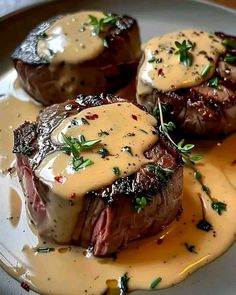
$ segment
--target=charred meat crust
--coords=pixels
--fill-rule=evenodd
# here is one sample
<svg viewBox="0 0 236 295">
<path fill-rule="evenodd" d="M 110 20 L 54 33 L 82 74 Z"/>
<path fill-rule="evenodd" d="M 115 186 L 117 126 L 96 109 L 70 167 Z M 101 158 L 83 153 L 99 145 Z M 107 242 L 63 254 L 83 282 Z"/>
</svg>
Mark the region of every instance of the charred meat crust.
<svg viewBox="0 0 236 295">
<path fill-rule="evenodd" d="M 62 16 L 57 16 L 39 25 L 27 36 L 25 40 L 15 51 L 12 56 L 17 73 L 22 86 L 32 97 L 45 105 L 51 105 L 55 103 L 59 103 L 72 98 L 81 93 L 87 95 L 95 95 L 102 92 L 107 92 L 112 93 L 128 84 L 130 80 L 134 78 L 137 71 L 137 67 L 141 54 L 139 30 L 136 20 L 128 16 L 120 16 L 114 27 L 109 28 L 106 38 L 106 44 L 102 53 L 97 57 L 79 64 L 70 64 L 63 62 L 52 66 L 48 61 L 37 55 L 37 41 L 52 23 Z"/>
<path fill-rule="evenodd" d="M 45 59 L 39 56 L 37 52 L 37 44 L 39 39 L 42 38 L 43 33 L 56 21 L 66 15 L 58 15 L 53 17 L 48 20 L 43 22 L 34 28 L 26 37 L 22 44 L 16 48 L 12 55 L 12 60 L 20 60 L 25 63 L 30 64 L 36 65 L 49 64 L 48 60 Z M 117 21 L 116 25 L 109 30 L 109 33 L 106 38 L 108 45 L 110 45 L 115 39 L 118 36 L 122 37 L 123 34 L 129 29 L 134 26 L 138 26 L 136 20 L 131 17 L 127 16 L 119 16 L 119 20 Z"/>
<path fill-rule="evenodd" d="M 32 123 L 26 122 L 14 131 L 14 147 L 13 152 L 19 155 L 22 155 L 29 158 L 29 162 L 32 170 L 34 171 L 43 159 L 50 153 L 57 150 L 60 150 L 60 146 L 53 144 L 50 138 L 52 131 L 67 117 L 76 114 L 86 108 L 123 101 L 126 101 L 124 99 L 111 95 L 102 94 L 98 96 L 87 96 L 79 95 L 76 100 L 68 101 L 62 104 L 56 104 L 41 111 L 36 123 Z M 148 171 L 146 166 L 141 168 L 135 173 L 129 176 L 117 180 L 111 185 L 96 191 L 89 192 L 89 196 L 102 197 L 108 203 L 112 203 L 120 195 L 135 196 L 144 194 L 150 196 L 160 192 L 165 185 L 169 177 L 166 178 L 166 181 L 160 181 L 159 177 Z M 149 150 L 145 152 L 146 157 L 153 160 L 153 162 L 165 167 L 175 170 L 182 167 L 183 163 L 181 157 L 174 146 L 166 140 L 162 134 L 159 134 L 159 139 L 156 145 Z M 31 151 L 28 153 L 24 151 Z"/>
</svg>

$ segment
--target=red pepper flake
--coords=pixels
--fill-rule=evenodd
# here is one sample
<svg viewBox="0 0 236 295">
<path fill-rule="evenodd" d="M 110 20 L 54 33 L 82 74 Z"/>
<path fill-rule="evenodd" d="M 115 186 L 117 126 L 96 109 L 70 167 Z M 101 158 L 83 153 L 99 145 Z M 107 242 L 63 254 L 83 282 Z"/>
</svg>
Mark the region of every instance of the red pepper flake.
<svg viewBox="0 0 236 295">
<path fill-rule="evenodd" d="M 235 160 L 231 162 L 231 165 L 236 165 L 236 158 Z"/>
<path fill-rule="evenodd" d="M 54 179 L 61 184 L 64 184 L 66 181 L 66 177 L 62 176 L 55 176 Z"/>
<path fill-rule="evenodd" d="M 30 288 L 28 284 L 24 282 L 22 282 L 21 285 L 22 288 L 28 292 L 30 291 Z"/>
<path fill-rule="evenodd" d="M 72 199 L 76 199 L 76 193 L 72 193 L 70 197 Z"/>
<path fill-rule="evenodd" d="M 164 75 L 163 69 L 161 67 L 158 71 L 158 76 L 159 76 L 163 77 Z"/>
<path fill-rule="evenodd" d="M 87 114 L 89 115 L 85 115 L 86 119 L 90 120 L 94 120 L 98 118 L 98 115 L 96 114 Z"/>
<path fill-rule="evenodd" d="M 138 120 L 137 116 L 132 114 L 132 118 L 137 121 Z"/>
</svg>

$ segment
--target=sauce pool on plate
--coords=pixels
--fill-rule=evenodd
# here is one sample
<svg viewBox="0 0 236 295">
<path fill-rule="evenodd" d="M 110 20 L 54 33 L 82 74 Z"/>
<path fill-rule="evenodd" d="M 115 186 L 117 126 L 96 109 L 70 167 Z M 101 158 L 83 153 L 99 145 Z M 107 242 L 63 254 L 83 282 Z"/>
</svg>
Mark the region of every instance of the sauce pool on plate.
<svg viewBox="0 0 236 295">
<path fill-rule="evenodd" d="M 1 137 L 8 141 L 1 141 L 0 152 L 5 161 L 1 163 L 1 172 L 0 183 L 2 188 L 0 203 L 0 261 L 2 267 L 12 276 L 24 283 L 22 287 L 28 287 L 42 294 L 95 294 L 103 294 L 107 289 L 114 290 L 119 283 L 119 278 L 128 279 L 129 290 L 138 289 L 166 288 L 181 281 L 194 271 L 224 253 L 235 240 L 236 230 L 235 218 L 236 214 L 236 161 L 234 148 L 236 144 L 236 134 L 227 137 L 220 145 L 217 141 L 196 142 L 196 148 L 195 152 L 203 155 L 203 159 L 197 163 L 197 167 L 203 178 L 203 182 L 211 191 L 211 196 L 227 205 L 226 211 L 222 211 L 220 216 L 212 207 L 212 203 L 208 196 L 194 176 L 192 170 L 185 168 L 183 206 L 183 213 L 177 218 L 175 222 L 159 235 L 129 244 L 127 249 L 122 250 L 113 258 L 94 258 L 83 248 L 67 245 L 57 245 L 41 239 L 27 219 L 24 197 L 14 171 L 12 163 L 14 159 L 11 152 L 13 140 L 12 129 L 27 120 L 34 120 L 40 108 L 31 102 L 21 100 L 17 98 L 20 89 L 11 89 L 8 97 L 1 100 L 0 104 L 0 116 L 5 119 L 0 121 Z M 208 222 L 208 228 L 197 226 L 203 219 Z M 8 75 L 8 83 L 12 82 Z M 203 216 L 203 208 L 205 208 L 205 216 Z M 14 92 L 14 99 L 10 94 Z"/>
</svg>

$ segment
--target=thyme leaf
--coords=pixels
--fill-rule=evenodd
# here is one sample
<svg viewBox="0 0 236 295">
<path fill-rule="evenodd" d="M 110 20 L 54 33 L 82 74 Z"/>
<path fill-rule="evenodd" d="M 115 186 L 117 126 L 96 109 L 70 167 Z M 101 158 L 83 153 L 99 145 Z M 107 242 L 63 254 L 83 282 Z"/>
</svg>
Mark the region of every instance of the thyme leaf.
<svg viewBox="0 0 236 295">
<path fill-rule="evenodd" d="M 110 14 L 105 14 L 105 17 L 103 18 L 98 19 L 98 18 L 92 15 L 89 15 L 90 22 L 88 24 L 93 26 L 94 28 L 94 32 L 97 36 L 104 30 L 105 26 L 110 25 L 110 26 L 114 26 L 119 19 L 118 16 Z M 106 43 L 105 45 L 107 45 Z"/>
<path fill-rule="evenodd" d="M 162 58 L 157 58 L 153 57 L 149 59 L 148 62 L 151 63 L 161 63 L 162 62 Z"/>
<path fill-rule="evenodd" d="M 195 43 L 188 43 L 188 45 L 186 40 L 185 40 L 181 43 L 175 40 L 175 46 L 176 46 L 178 50 L 174 53 L 177 55 L 179 55 L 180 59 L 180 64 L 181 62 L 184 66 L 189 67 L 191 66 L 193 61 L 193 57 L 189 50 L 193 50 L 195 47 Z"/>
<path fill-rule="evenodd" d="M 220 215 L 222 215 L 222 212 L 225 211 L 226 211 L 227 207 L 227 205 L 223 202 L 221 202 L 217 200 L 215 201 L 213 201 L 211 205 L 213 209 L 214 210 Z"/>
<path fill-rule="evenodd" d="M 211 205 L 212 209 L 216 211 L 219 215 L 222 215 L 223 211 L 227 211 L 227 204 L 224 203 L 212 197 L 211 192 L 208 186 L 204 184 L 202 175 L 200 171 L 195 167 L 195 162 L 201 160 L 203 156 L 199 155 L 192 155 L 193 150 L 195 146 L 194 144 L 185 144 L 185 140 L 183 139 L 177 144 L 173 141 L 169 134 L 168 129 L 164 126 L 166 126 L 163 119 L 162 107 L 159 98 L 158 100 L 159 115 L 160 121 L 160 125 L 159 129 L 179 151 L 185 164 L 186 165 L 193 170 L 193 174 L 195 178 L 199 183 L 200 184 L 202 189 L 207 195 L 211 201 Z M 201 227 L 201 222 L 200 225 Z"/>
<path fill-rule="evenodd" d="M 100 149 L 96 152 L 100 155 L 101 155 L 102 158 L 104 158 L 110 155 L 109 151 L 105 148 L 104 147 Z"/>
<path fill-rule="evenodd" d="M 212 79 L 208 81 L 207 86 L 211 87 L 212 88 L 218 89 L 219 87 L 219 78 L 217 77 L 216 77 L 212 78 Z"/>
<path fill-rule="evenodd" d="M 209 73 L 212 67 L 212 65 L 213 64 L 209 63 L 208 64 L 207 63 L 203 69 L 202 68 L 201 75 L 202 77 L 206 77 Z"/>
<path fill-rule="evenodd" d="M 77 171 L 78 171 L 89 166 L 94 164 L 94 162 L 89 159 L 83 159 L 83 157 L 78 158 L 80 159 L 73 158 L 72 162 L 74 170 Z"/>
<path fill-rule="evenodd" d="M 230 63 L 235 63 L 236 61 L 236 56 L 234 55 L 226 55 L 224 59 L 225 62 Z"/>
<path fill-rule="evenodd" d="M 223 42 L 223 44 L 232 49 L 236 49 L 236 42 L 233 41 L 229 39 L 224 39 Z"/>
<path fill-rule="evenodd" d="M 155 289 L 160 283 L 162 280 L 162 278 L 161 277 L 158 277 L 151 283 L 150 287 L 151 289 Z"/>
<path fill-rule="evenodd" d="M 84 158 L 80 156 L 80 153 L 85 150 L 91 149 L 101 141 L 99 140 L 86 140 L 84 136 L 80 134 L 79 138 L 73 138 L 75 137 L 66 136 L 63 132 L 62 135 L 63 139 L 66 145 L 62 146 L 63 151 L 70 155 L 72 155 L 72 164 L 75 171 L 78 171 L 87 167 L 95 163 L 89 159 L 84 159 Z"/>
<path fill-rule="evenodd" d="M 147 205 L 149 205 L 152 199 L 151 200 L 151 196 L 139 196 L 141 197 L 136 197 L 135 199 L 135 203 L 134 205 L 135 209 L 137 212 L 138 213 L 142 212 Z"/>
<path fill-rule="evenodd" d="M 122 152 L 126 152 L 129 153 L 132 157 L 133 155 L 133 154 L 132 150 L 130 146 L 125 146 L 124 147 L 123 146 L 121 150 Z"/>
<path fill-rule="evenodd" d="M 120 171 L 119 167 L 113 167 L 112 170 L 115 175 L 118 176 L 120 175 Z"/>
<path fill-rule="evenodd" d="M 124 275 L 119 278 L 118 286 L 121 292 L 123 292 L 120 294 L 124 294 L 127 293 L 129 288 L 128 287 L 128 283 L 130 279 L 128 276 L 128 275 L 127 271 Z"/>
</svg>

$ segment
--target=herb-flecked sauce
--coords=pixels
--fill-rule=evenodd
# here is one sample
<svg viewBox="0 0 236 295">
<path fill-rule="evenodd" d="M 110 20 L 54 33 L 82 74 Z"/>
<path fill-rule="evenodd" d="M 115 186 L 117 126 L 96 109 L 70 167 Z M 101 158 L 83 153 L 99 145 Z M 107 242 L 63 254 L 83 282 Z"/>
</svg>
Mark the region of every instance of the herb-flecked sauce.
<svg viewBox="0 0 236 295">
<path fill-rule="evenodd" d="M 68 245 L 57 245 L 44 240 L 38 236 L 35 230 L 27 219 L 24 197 L 19 185 L 14 168 L 7 169 L 13 167 L 14 159 L 11 152 L 12 144 L 12 129 L 26 120 L 33 120 L 37 115 L 39 107 L 30 101 L 18 99 L 23 96 L 22 91 L 16 84 L 0 102 L 0 142 L 1 166 L 1 172 L 0 183 L 1 187 L 0 210 L 0 262 L 2 267 L 12 276 L 19 280 L 24 288 L 30 288 L 42 294 L 91 294 L 103 294 L 107 288 L 114 289 L 120 277 L 128 284 L 129 290 L 138 289 L 165 288 L 181 281 L 194 271 L 224 253 L 235 240 L 236 230 L 235 218 L 236 214 L 236 160 L 235 156 L 236 134 L 227 137 L 223 142 L 212 141 L 196 142 L 196 153 L 203 154 L 203 159 L 196 164 L 204 178 L 204 182 L 211 190 L 212 196 L 227 204 L 227 210 L 220 216 L 211 206 L 211 202 L 193 175 L 193 171 L 185 168 L 184 179 L 183 213 L 162 233 L 153 237 L 132 243 L 125 249 L 120 251 L 115 258 L 103 259 L 94 258 L 82 248 Z M 206 219 L 213 227 L 208 231 L 200 229 L 196 226 L 202 218 L 202 201 L 206 211 Z M 5 76 L 5 83 L 12 84 L 15 74 Z M 126 96 L 125 90 L 122 95 Z M 10 95 L 14 94 L 14 98 Z M 123 276 L 127 273 L 127 277 Z"/>
</svg>

